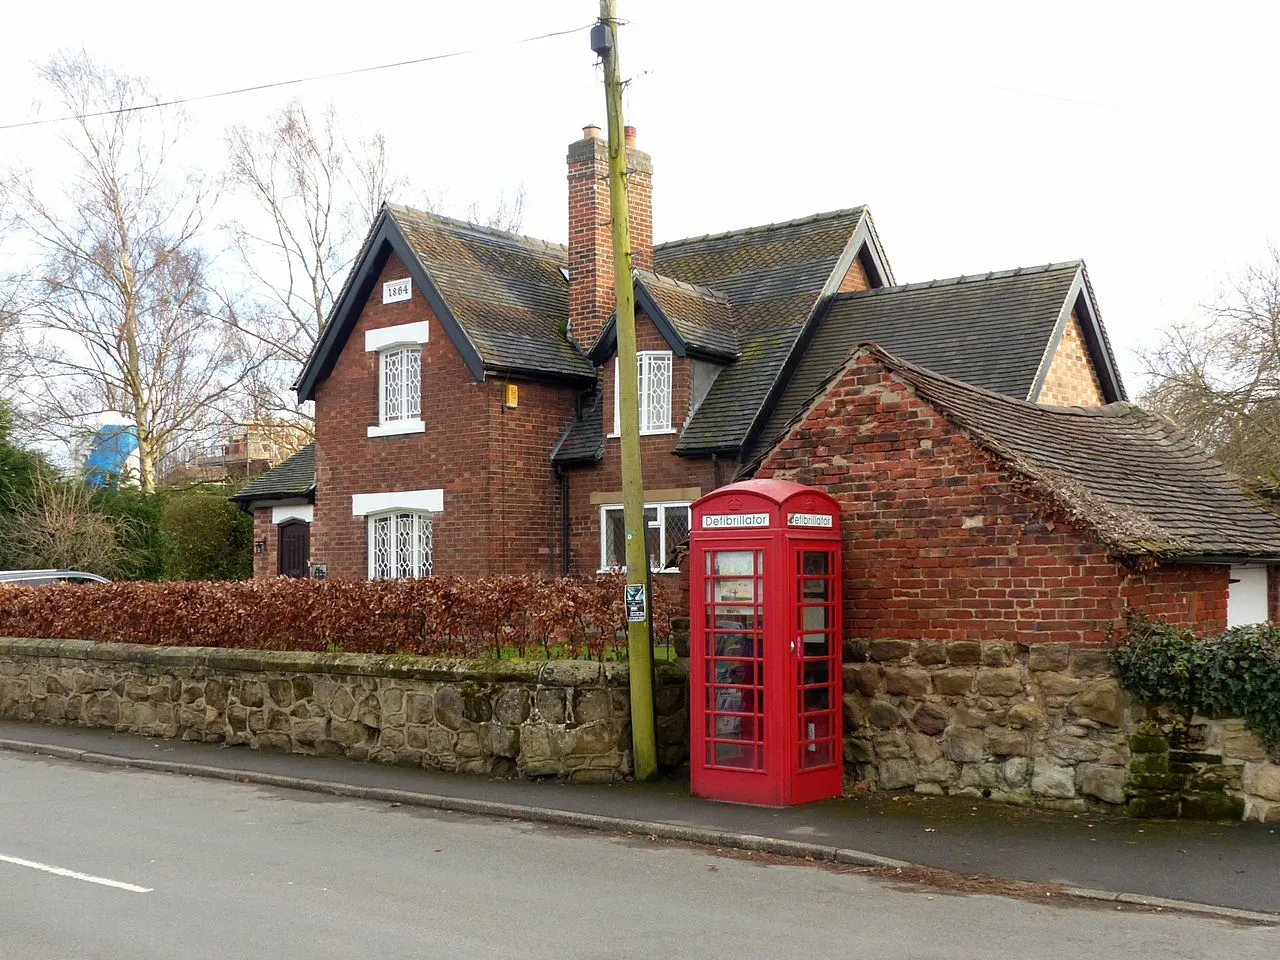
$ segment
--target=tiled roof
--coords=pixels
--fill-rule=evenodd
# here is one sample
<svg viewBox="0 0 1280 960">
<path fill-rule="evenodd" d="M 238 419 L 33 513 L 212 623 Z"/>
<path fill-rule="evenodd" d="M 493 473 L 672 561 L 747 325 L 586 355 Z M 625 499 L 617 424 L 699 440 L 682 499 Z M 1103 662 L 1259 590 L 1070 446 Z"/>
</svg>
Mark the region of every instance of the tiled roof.
<svg viewBox="0 0 1280 960">
<path fill-rule="evenodd" d="M 806 322 L 865 212 L 861 206 L 787 222 L 681 240 L 655 246 L 654 260 L 657 273 L 721 294 L 730 304 L 735 343 L 739 356 L 719 377 L 681 435 L 677 448 L 681 452 L 734 449 L 741 443 L 796 338 Z"/>
<path fill-rule="evenodd" d="M 595 368 L 567 338 L 568 286 L 563 271 L 569 264 L 565 247 L 392 204 L 386 206 L 427 275 L 432 279 L 449 309 L 479 353 L 487 368 L 532 372 L 595 379 Z"/>
<path fill-rule="evenodd" d="M 307 444 L 279 465 L 254 479 L 229 499 L 244 503 L 257 501 L 309 496 L 314 493 L 316 478 L 314 444 Z"/>
<path fill-rule="evenodd" d="M 1019 399 L 1027 399 L 1070 290 L 1083 265 L 1078 261 L 836 295 L 816 321 L 812 337 L 801 349 L 794 366 L 744 459 L 749 461 L 770 447 L 787 424 L 833 371 L 840 368 L 858 342 L 872 341 L 899 357 L 951 377 Z"/>
<path fill-rule="evenodd" d="M 1040 406 L 972 386 L 896 358 L 872 345 L 873 352 L 924 399 L 981 443 L 1032 480 L 1070 514 L 1089 525 L 1116 554 L 1134 555 L 1280 558 L 1280 517 L 1244 492 L 1243 483 L 1170 421 L 1124 401 L 1095 408 L 1060 408 Z"/>
<path fill-rule="evenodd" d="M 593 397 L 573 419 L 553 449 L 551 458 L 554 463 L 564 465 L 597 461 L 603 458 L 605 439 L 603 423 L 603 412 L 602 391 L 596 390 Z"/>
<path fill-rule="evenodd" d="M 642 270 L 635 270 L 637 280 L 649 294 L 688 346 L 695 349 L 731 358 L 738 354 L 737 337 L 732 318 L 730 302 L 725 295 L 709 288 Z"/>
</svg>

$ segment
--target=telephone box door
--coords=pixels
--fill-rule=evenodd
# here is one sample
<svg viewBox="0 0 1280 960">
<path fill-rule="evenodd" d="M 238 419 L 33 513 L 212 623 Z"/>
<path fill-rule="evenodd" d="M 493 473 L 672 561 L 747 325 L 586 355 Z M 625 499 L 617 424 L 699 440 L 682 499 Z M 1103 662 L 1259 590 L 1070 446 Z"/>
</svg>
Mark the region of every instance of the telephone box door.
<svg viewBox="0 0 1280 960">
<path fill-rule="evenodd" d="M 839 795 L 842 785 L 842 728 L 840 623 L 841 611 L 838 542 L 788 542 L 790 578 L 792 582 L 790 609 L 795 611 L 794 638 L 790 646 L 792 665 L 787 684 L 792 706 L 785 712 L 791 727 L 785 740 L 790 755 L 786 761 L 793 771 L 790 802 L 797 803 Z"/>
<path fill-rule="evenodd" d="M 693 741 L 696 786 L 721 796 L 726 788 L 743 802 L 776 803 L 777 778 L 767 776 L 766 751 L 772 739 L 767 733 L 767 700 L 773 699 L 773 690 L 783 678 L 766 676 L 766 642 L 774 616 L 765 596 L 766 565 L 771 562 L 769 541 L 763 538 L 708 545 L 696 550 L 692 560 L 705 576 L 702 591 L 694 597 L 695 615 L 701 618 L 703 674 L 692 687 L 703 691 L 692 713 L 703 716 L 700 734 Z"/>
</svg>

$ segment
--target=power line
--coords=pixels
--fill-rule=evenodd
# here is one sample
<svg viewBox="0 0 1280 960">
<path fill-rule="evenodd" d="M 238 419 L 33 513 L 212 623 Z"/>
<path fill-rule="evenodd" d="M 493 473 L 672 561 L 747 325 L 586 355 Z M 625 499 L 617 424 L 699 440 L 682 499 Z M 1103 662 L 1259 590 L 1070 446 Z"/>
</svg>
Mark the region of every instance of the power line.
<svg viewBox="0 0 1280 960">
<path fill-rule="evenodd" d="M 338 78 L 473 55 L 495 47 L 465 49 L 401 61 L 278 81 L 149 104 L 141 104 L 109 110 L 5 124 L 0 126 L 0 131 L 4 131 L 58 123 L 158 109 L 328 79 Z M 498 46 L 514 46 L 579 33 L 595 25 L 595 21 L 581 26 L 518 39 Z"/>
</svg>

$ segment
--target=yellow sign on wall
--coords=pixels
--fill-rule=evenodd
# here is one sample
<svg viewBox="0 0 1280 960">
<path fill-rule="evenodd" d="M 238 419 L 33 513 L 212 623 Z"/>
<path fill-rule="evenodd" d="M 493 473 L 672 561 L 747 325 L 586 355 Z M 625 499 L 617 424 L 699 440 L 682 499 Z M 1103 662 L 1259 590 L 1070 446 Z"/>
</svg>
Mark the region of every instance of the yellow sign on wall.
<svg viewBox="0 0 1280 960">
<path fill-rule="evenodd" d="M 505 387 L 505 407 L 514 408 L 518 406 L 518 396 L 519 394 L 518 385 L 509 383 Z"/>
</svg>

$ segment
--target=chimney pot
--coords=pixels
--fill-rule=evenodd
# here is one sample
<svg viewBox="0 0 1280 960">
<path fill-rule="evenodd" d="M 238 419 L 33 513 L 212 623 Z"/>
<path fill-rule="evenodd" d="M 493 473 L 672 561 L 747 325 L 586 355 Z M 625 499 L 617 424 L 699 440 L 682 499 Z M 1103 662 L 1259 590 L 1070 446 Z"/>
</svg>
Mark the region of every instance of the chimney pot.
<svg viewBox="0 0 1280 960">
<path fill-rule="evenodd" d="M 636 127 L 634 126 L 628 125 L 624 127 L 624 136 L 626 148 L 636 148 Z"/>
<path fill-rule="evenodd" d="M 593 124 L 589 124 L 583 127 L 583 139 L 598 139 L 600 132 L 600 126 Z"/>
</svg>

